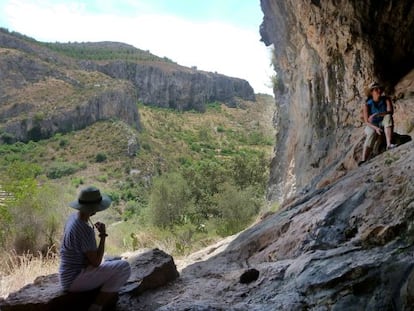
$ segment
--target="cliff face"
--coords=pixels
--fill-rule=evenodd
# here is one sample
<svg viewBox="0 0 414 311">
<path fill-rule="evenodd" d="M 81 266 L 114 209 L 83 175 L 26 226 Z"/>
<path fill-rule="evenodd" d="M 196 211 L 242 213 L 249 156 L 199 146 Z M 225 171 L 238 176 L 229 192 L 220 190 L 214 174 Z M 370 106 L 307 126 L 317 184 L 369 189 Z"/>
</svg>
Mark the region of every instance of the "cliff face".
<svg viewBox="0 0 414 311">
<path fill-rule="evenodd" d="M 136 103 L 136 94 L 133 85 L 125 81 L 116 80 L 96 72 L 86 72 L 79 69 L 72 61 L 36 44 L 36 42 L 0 31 L 0 74 L 1 78 L 0 89 L 0 141 L 9 143 L 19 141 L 37 140 L 50 137 L 57 132 L 66 132 L 83 128 L 100 120 L 113 119 L 119 119 L 138 129 L 140 128 L 139 114 Z"/>
<path fill-rule="evenodd" d="M 107 42 L 82 44 L 74 44 L 68 49 L 93 49 L 103 54 L 109 49 L 115 56 L 115 60 L 105 61 L 79 60 L 54 51 L 52 45 L 47 46 L 24 36 L 10 33 L 0 29 L 0 142 L 9 142 L 35 140 L 50 137 L 55 133 L 81 129 L 99 120 L 112 119 L 119 119 L 138 129 L 140 128 L 137 100 L 145 104 L 182 110 L 193 110 L 204 111 L 207 103 L 218 101 L 224 102 L 231 107 L 237 105 L 238 99 L 255 100 L 254 91 L 247 81 L 218 74 L 200 71 L 180 66 L 171 62 L 162 62 L 159 58 L 124 44 Z M 148 59 L 129 61 L 117 58 L 126 48 L 131 53 L 140 52 Z"/>
<path fill-rule="evenodd" d="M 404 113 L 395 114 L 396 129 L 401 135 L 412 132 L 413 117 L 412 110 L 412 90 L 409 73 L 414 65 L 414 6 L 411 1 L 322 1 L 261 0 L 264 18 L 261 28 L 262 39 L 268 45 L 274 45 L 274 66 L 277 73 L 277 80 L 274 86 L 277 108 L 275 124 L 278 131 L 277 138 L 276 155 L 273 161 L 269 190 L 269 199 L 282 200 L 297 193 L 310 191 L 343 175 L 349 170 L 354 168 L 359 156 L 359 150 L 363 132 L 360 114 L 361 105 L 365 99 L 365 89 L 368 84 L 375 80 L 385 84 L 388 95 L 405 95 L 403 100 L 396 102 L 397 110 Z"/>
<path fill-rule="evenodd" d="M 82 62 L 82 67 L 100 71 L 111 77 L 118 79 L 124 79 L 129 81 L 135 86 L 137 94 L 138 100 L 145 104 L 160 107 L 176 109 L 181 111 L 193 109 L 199 111 L 204 111 L 206 103 L 217 101 L 225 102 L 228 106 L 233 106 L 237 105 L 237 98 L 248 100 L 255 100 L 254 91 L 248 82 L 241 79 L 228 77 L 220 74 L 200 71 L 175 64 L 157 61 L 140 63 L 123 61 L 116 61 L 103 64 L 99 64 L 88 62 Z"/>
</svg>

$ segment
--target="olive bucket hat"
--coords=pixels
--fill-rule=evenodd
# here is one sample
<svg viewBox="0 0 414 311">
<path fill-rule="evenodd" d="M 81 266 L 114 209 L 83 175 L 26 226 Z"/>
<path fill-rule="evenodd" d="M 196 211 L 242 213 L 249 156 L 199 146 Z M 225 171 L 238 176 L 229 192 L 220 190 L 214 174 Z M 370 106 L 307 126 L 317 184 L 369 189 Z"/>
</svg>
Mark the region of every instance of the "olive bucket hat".
<svg viewBox="0 0 414 311">
<path fill-rule="evenodd" d="M 106 195 L 101 194 L 100 190 L 92 185 L 81 190 L 79 194 L 78 199 L 69 203 L 69 206 L 80 211 L 89 213 L 93 213 L 105 210 L 109 207 L 111 203 L 111 199 Z"/>
</svg>

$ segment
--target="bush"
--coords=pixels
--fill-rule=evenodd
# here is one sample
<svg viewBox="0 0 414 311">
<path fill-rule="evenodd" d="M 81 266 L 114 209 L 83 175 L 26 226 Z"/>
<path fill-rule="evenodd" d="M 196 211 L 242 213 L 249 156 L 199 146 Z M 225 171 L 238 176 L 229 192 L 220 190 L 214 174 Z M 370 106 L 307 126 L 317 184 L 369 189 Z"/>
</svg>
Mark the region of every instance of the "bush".
<svg viewBox="0 0 414 311">
<path fill-rule="evenodd" d="M 2 233 L 0 244 L 4 249 L 9 248 L 13 248 L 20 254 L 29 251 L 34 253 L 40 250 L 44 246 L 51 246 L 58 243 L 59 236 L 63 221 L 62 210 L 64 202 L 63 196 L 65 192 L 57 185 L 50 185 L 44 180 L 39 180 L 39 167 L 35 165 L 26 163 L 14 163 L 5 174 L 4 179 L 4 191 L 9 194 L 5 202 L 8 213 L 7 218 L 2 218 Z"/>
<path fill-rule="evenodd" d="M 246 228 L 250 224 L 254 217 L 254 216 L 258 214 L 260 207 L 260 200 L 256 198 L 253 188 L 249 188 L 244 190 L 239 190 L 236 186 L 226 183 L 222 187 L 221 191 L 214 196 L 214 200 L 218 211 L 219 211 L 220 215 L 217 220 L 217 233 L 222 237 L 234 234 Z"/>
<path fill-rule="evenodd" d="M 135 201 L 128 201 L 126 204 L 125 209 L 123 215 L 124 220 L 127 220 L 133 217 L 134 216 L 138 216 L 140 212 L 140 207 L 141 207 L 139 203 Z"/>
<path fill-rule="evenodd" d="M 234 183 L 242 189 L 246 188 L 250 186 L 256 186 L 259 193 L 264 193 L 268 177 L 267 161 L 264 153 L 262 152 L 257 154 L 255 152 L 254 154 L 242 153 L 234 158 L 230 165 L 230 172 L 232 172 Z"/>
<path fill-rule="evenodd" d="M 182 167 L 184 177 L 188 184 L 192 199 L 195 205 L 195 213 L 193 217 L 199 220 L 192 219 L 196 222 L 213 217 L 217 215 L 217 211 L 212 202 L 212 196 L 219 192 L 220 185 L 227 181 L 230 174 L 226 169 L 223 164 L 214 160 L 206 160 L 204 161 L 200 160 L 190 167 Z"/>
<path fill-rule="evenodd" d="M 142 149 L 148 151 L 149 153 L 152 149 L 150 144 L 146 142 L 144 143 L 142 143 Z"/>
<path fill-rule="evenodd" d="M 107 160 L 107 155 L 105 153 L 101 153 L 102 152 L 98 153 L 95 157 L 95 161 L 98 163 L 99 163 L 103 162 Z"/>
<path fill-rule="evenodd" d="M 60 138 L 59 145 L 60 147 L 64 147 L 68 145 L 69 142 L 67 138 L 62 138 L 61 140 Z"/>
<path fill-rule="evenodd" d="M 4 132 L 5 133 L 1 133 L 1 139 L 2 139 L 4 143 L 8 144 L 12 144 L 15 140 L 15 139 L 14 135 L 10 133 Z"/>
<path fill-rule="evenodd" d="M 100 182 L 104 183 L 108 182 L 108 176 L 106 175 L 100 175 L 96 177 L 96 180 Z"/>
<path fill-rule="evenodd" d="M 165 174 L 154 180 L 154 184 L 150 196 L 149 207 L 151 215 L 151 220 L 154 225 L 163 228 L 185 223 L 187 218 L 191 199 L 189 188 L 187 183 L 181 175 L 177 173 L 171 173 L 169 174 Z"/>
<path fill-rule="evenodd" d="M 83 178 L 79 177 L 75 177 L 71 179 L 71 183 L 76 189 L 79 186 L 84 184 Z"/>
<path fill-rule="evenodd" d="M 75 164 L 63 162 L 55 162 L 47 169 L 46 176 L 51 179 L 56 179 L 73 174 L 79 170 L 79 166 Z"/>
<path fill-rule="evenodd" d="M 220 133 L 224 133 L 225 131 L 224 127 L 221 125 L 217 127 L 217 132 Z"/>
</svg>

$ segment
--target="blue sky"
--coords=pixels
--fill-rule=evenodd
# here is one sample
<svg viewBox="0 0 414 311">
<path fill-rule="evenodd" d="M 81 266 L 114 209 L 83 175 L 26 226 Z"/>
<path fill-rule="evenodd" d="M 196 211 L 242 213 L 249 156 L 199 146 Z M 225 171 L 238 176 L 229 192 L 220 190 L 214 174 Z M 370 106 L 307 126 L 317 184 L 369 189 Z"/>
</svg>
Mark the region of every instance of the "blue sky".
<svg viewBox="0 0 414 311">
<path fill-rule="evenodd" d="M 0 26 L 30 36 L 37 40 L 54 42 L 115 41 L 124 42 L 162 57 L 167 57 L 184 66 L 197 66 L 198 69 L 218 72 L 223 74 L 248 80 L 256 92 L 271 94 L 270 83 L 270 76 L 274 74 L 270 65 L 270 51 L 260 40 L 259 29 L 263 16 L 260 6 L 260 0 L 83 0 L 0 0 Z"/>
</svg>

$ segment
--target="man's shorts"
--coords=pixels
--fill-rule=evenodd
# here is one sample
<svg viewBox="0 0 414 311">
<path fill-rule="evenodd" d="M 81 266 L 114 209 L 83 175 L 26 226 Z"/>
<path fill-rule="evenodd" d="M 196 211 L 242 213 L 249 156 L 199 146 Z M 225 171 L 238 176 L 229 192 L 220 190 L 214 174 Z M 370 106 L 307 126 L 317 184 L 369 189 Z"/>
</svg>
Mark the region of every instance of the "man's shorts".
<svg viewBox="0 0 414 311">
<path fill-rule="evenodd" d="M 366 135 L 364 146 L 365 147 L 373 148 L 375 142 L 378 137 L 378 136 L 375 131 L 375 130 L 368 126 L 366 126 L 364 131 Z M 379 127 L 383 129 L 383 128 L 392 127 L 393 125 L 393 120 L 391 115 L 387 113 L 387 116 L 386 114 L 381 122 L 380 121 Z"/>
</svg>

